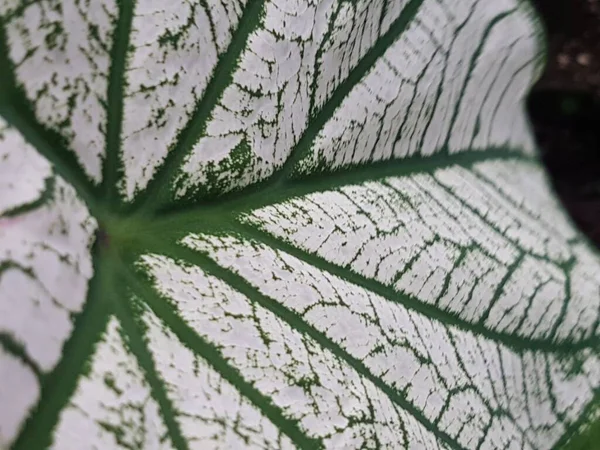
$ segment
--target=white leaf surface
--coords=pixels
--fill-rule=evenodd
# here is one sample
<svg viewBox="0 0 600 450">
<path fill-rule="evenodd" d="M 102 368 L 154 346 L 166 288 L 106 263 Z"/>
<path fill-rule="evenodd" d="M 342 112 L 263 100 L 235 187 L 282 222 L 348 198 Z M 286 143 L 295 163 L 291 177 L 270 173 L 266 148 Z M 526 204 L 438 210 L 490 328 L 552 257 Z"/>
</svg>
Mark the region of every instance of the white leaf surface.
<svg viewBox="0 0 600 450">
<path fill-rule="evenodd" d="M 540 73 L 543 51 L 540 28 L 528 4 L 520 0 L 119 0 L 6 0 L 0 4 L 0 274 L 0 447 L 14 449 L 302 449 L 545 450 L 559 448 L 587 427 L 596 427 L 600 384 L 600 257 L 562 211 L 539 162 L 525 113 L 525 97 Z"/>
<path fill-rule="evenodd" d="M 150 389 L 141 369 L 136 362 L 135 356 L 128 350 L 123 340 L 118 322 L 115 318 L 111 318 L 101 341 L 92 358 L 90 372 L 79 381 L 77 389 L 70 403 L 62 412 L 54 437 L 53 449 L 89 449 L 106 448 L 117 449 L 144 448 L 160 450 L 172 450 L 173 447 L 167 435 L 167 430 L 160 415 L 158 403 L 151 397 Z"/>
<path fill-rule="evenodd" d="M 44 0 L 32 2 L 28 0 L 5 0 L 0 5 L 0 17 L 4 21 L 10 61 L 14 66 L 15 74 L 40 125 L 59 134 L 74 155 L 88 177 L 95 183 L 102 181 L 102 166 L 106 155 L 105 151 L 107 123 L 107 103 L 108 73 L 111 63 L 110 51 L 117 8 L 116 0 Z"/>
<path fill-rule="evenodd" d="M 0 178 L 2 182 L 2 193 L 0 223 L 0 335 L 5 336 L 22 348 L 23 354 L 13 355 L 3 350 L 2 380 L 11 380 L 2 390 L 19 405 L 28 405 L 39 397 L 39 374 L 52 370 L 61 358 L 63 345 L 73 331 L 73 317 L 82 311 L 88 291 L 88 282 L 92 275 L 92 264 L 90 250 L 96 223 L 71 186 L 54 173 L 50 165 L 26 143 L 18 132 L 0 121 Z M 29 411 L 16 406 L 12 413 L 4 407 L 0 417 L 0 442 L 11 442 Z M 21 396 L 15 397 L 16 382 L 22 383 Z M 6 400 L 2 399 L 2 405 L 13 403 Z M 22 374 L 13 373 L 11 367 Z"/>
</svg>

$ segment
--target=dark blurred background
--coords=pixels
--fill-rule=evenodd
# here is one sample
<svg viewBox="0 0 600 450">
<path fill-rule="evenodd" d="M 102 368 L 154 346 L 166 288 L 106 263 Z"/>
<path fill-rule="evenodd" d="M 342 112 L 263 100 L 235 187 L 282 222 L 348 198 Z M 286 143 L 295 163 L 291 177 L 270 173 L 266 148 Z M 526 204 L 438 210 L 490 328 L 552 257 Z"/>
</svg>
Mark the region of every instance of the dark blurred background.
<svg viewBox="0 0 600 450">
<path fill-rule="evenodd" d="M 547 66 L 544 74 L 531 93 L 528 106 L 538 143 L 556 190 L 567 209 L 580 228 L 600 247 L 600 0 L 533 0 L 545 25 L 548 42 Z"/>
</svg>

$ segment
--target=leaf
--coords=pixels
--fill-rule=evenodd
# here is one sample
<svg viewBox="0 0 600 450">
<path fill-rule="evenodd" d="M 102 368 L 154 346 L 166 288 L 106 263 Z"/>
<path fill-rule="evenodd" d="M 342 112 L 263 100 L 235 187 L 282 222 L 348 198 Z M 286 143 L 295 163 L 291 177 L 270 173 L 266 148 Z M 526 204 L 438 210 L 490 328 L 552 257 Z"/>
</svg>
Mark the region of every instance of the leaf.
<svg viewBox="0 0 600 450">
<path fill-rule="evenodd" d="M 10 0 L 0 4 L 0 327 L 0 405 L 0 440 L 0 448 L 105 448 L 110 449 L 303 448 L 548 449 L 581 443 L 596 429 L 600 380 L 600 258 L 562 212 L 538 161 L 523 106 L 524 97 L 540 72 L 543 48 L 538 25 L 528 5 L 516 0 L 361 0 L 135 1 L 127 0 Z"/>
</svg>

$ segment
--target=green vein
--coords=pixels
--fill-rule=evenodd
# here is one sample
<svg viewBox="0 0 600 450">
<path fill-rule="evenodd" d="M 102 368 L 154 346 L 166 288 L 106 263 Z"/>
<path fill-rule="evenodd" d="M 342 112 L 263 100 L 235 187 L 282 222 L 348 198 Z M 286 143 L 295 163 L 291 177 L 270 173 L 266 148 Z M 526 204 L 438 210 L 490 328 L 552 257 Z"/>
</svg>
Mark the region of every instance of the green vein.
<svg viewBox="0 0 600 450">
<path fill-rule="evenodd" d="M 188 450 L 189 446 L 181 431 L 176 419 L 175 409 L 168 397 L 163 383 L 158 374 L 151 355 L 148 349 L 148 345 L 143 336 L 142 326 L 138 321 L 139 317 L 134 310 L 135 304 L 129 300 L 125 289 L 128 279 L 123 274 L 127 273 L 128 267 L 120 265 L 121 280 L 118 299 L 115 295 L 114 307 L 115 313 L 121 324 L 121 329 L 126 337 L 126 344 L 128 348 L 135 357 L 144 374 L 146 381 L 150 387 L 151 394 L 158 404 L 160 413 L 163 418 L 169 436 L 174 447 L 178 450 Z"/>
<path fill-rule="evenodd" d="M 154 210 L 170 200 L 169 186 L 184 159 L 192 149 L 204 132 L 212 112 L 226 89 L 233 83 L 233 76 L 237 66 L 237 62 L 246 46 L 247 41 L 251 34 L 261 23 L 260 17 L 265 0 L 249 0 L 233 37 L 225 53 L 221 55 L 203 95 L 190 120 L 177 138 L 177 142 L 169 152 L 162 167 L 157 171 L 144 192 L 140 193 L 130 206 L 135 210 Z"/>
<path fill-rule="evenodd" d="M 488 329 L 480 323 L 474 324 L 448 312 L 441 310 L 435 306 L 424 302 L 410 295 L 398 291 L 377 281 L 363 276 L 344 267 L 339 266 L 329 262 L 317 255 L 310 253 L 274 237 L 266 232 L 252 226 L 242 224 L 233 224 L 228 227 L 223 224 L 221 233 L 229 231 L 267 246 L 275 250 L 289 254 L 310 265 L 333 275 L 347 282 L 364 288 L 392 302 L 400 304 L 409 309 L 436 320 L 446 325 L 455 327 L 503 344 L 517 353 L 521 353 L 526 350 L 536 350 L 567 354 L 600 344 L 600 340 L 595 338 L 574 342 L 554 342 L 537 339 L 530 339 L 502 332 L 495 331 Z"/>
<path fill-rule="evenodd" d="M 54 197 L 56 184 L 56 177 L 52 174 L 44 180 L 44 187 L 39 197 L 32 201 L 27 203 L 21 204 L 13 208 L 7 210 L 0 214 L 0 217 L 8 218 L 9 217 L 14 217 L 38 209 L 43 205 L 50 202 Z"/>
<path fill-rule="evenodd" d="M 322 443 L 305 435 L 295 420 L 285 417 L 279 407 L 273 404 L 271 399 L 265 396 L 249 382 L 245 379 L 241 373 L 226 360 L 219 348 L 203 338 L 182 319 L 168 300 L 161 297 L 150 287 L 151 282 L 146 277 L 127 269 L 125 272 L 131 286 L 145 303 L 166 325 L 186 347 L 199 356 L 228 382 L 244 397 L 254 405 L 284 434 L 300 449 L 315 450 L 322 448 Z M 161 249 L 159 253 L 168 255 L 169 251 L 165 252 L 160 244 Z"/>
<path fill-rule="evenodd" d="M 438 169 L 458 165 L 462 167 L 470 167 L 479 162 L 498 160 L 518 161 L 539 166 L 539 161 L 535 158 L 524 154 L 518 149 L 502 147 L 491 147 L 484 152 L 475 150 L 448 155 L 436 153 L 427 157 L 417 155 L 406 158 L 387 161 L 381 161 L 367 165 L 359 164 L 329 173 L 325 176 L 317 174 L 300 179 L 288 180 L 276 186 L 269 180 L 250 186 L 243 191 L 230 193 L 216 198 L 209 199 L 201 205 L 193 206 L 186 205 L 182 207 L 175 206 L 161 212 L 152 219 L 157 224 L 165 222 L 173 223 L 178 220 L 189 221 L 210 214 L 238 214 L 285 201 L 293 198 L 355 184 L 361 184 L 365 182 L 381 180 L 388 177 L 397 177 L 420 173 L 431 173 Z"/>
<path fill-rule="evenodd" d="M 89 365 L 97 344 L 106 328 L 110 314 L 107 303 L 103 298 L 107 285 L 111 283 L 112 269 L 109 261 L 103 259 L 95 264 L 95 274 L 89 285 L 89 296 L 82 313 L 77 316 L 74 323 L 74 331 L 62 350 L 63 357 L 52 372 L 42 377 L 40 381 L 41 387 L 41 395 L 39 401 L 27 420 L 17 440 L 13 445 L 12 450 L 50 449 L 53 439 L 52 433 L 60 418 L 61 411 L 65 408 L 76 389 L 79 378 L 89 372 Z"/>
<path fill-rule="evenodd" d="M 391 401 L 411 415 L 425 428 L 446 444 L 450 448 L 456 450 L 463 450 L 461 446 L 452 438 L 444 432 L 440 430 L 424 416 L 422 412 L 409 402 L 398 392 L 372 373 L 363 362 L 348 353 L 323 333 L 304 321 L 304 319 L 294 312 L 286 308 L 280 303 L 266 296 L 257 288 L 251 284 L 243 277 L 234 272 L 219 265 L 207 256 L 184 247 L 178 247 L 174 250 L 166 248 L 157 249 L 158 253 L 177 259 L 182 259 L 188 263 L 201 267 L 206 273 L 218 278 L 245 296 L 252 302 L 259 305 L 272 313 L 302 335 L 308 336 L 325 349 L 329 351 L 388 396 Z"/>
<path fill-rule="evenodd" d="M 14 337 L 10 334 L 2 331 L 0 334 L 0 348 L 3 348 L 7 352 L 18 359 L 32 370 L 38 379 L 43 375 L 37 363 L 28 353 L 24 345 L 20 342 L 14 339 Z"/>
<path fill-rule="evenodd" d="M 117 3 L 119 8 L 117 24 L 114 29 L 113 44 L 111 51 L 111 63 L 108 76 L 107 103 L 106 155 L 103 167 L 102 190 L 108 203 L 114 203 L 118 198 L 117 185 L 120 168 L 119 158 L 121 151 L 121 139 L 123 116 L 123 108 L 125 92 L 125 77 L 127 56 L 134 12 L 134 0 L 121 0 Z"/>
</svg>

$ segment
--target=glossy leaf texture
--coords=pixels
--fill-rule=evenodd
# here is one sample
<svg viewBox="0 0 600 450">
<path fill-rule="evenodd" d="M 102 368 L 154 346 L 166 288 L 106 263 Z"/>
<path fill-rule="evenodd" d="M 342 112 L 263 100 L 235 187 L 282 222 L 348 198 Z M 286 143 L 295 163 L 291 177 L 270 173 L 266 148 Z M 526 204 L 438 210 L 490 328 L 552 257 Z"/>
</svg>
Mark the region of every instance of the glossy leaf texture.
<svg viewBox="0 0 600 450">
<path fill-rule="evenodd" d="M 558 449 L 597 419 L 600 382 L 600 258 L 562 212 L 539 163 L 523 103 L 543 64 L 543 39 L 530 6 L 519 0 L 118 0 L 2 0 L 0 8 L 0 447 L 15 449 L 486 449 Z"/>
</svg>

